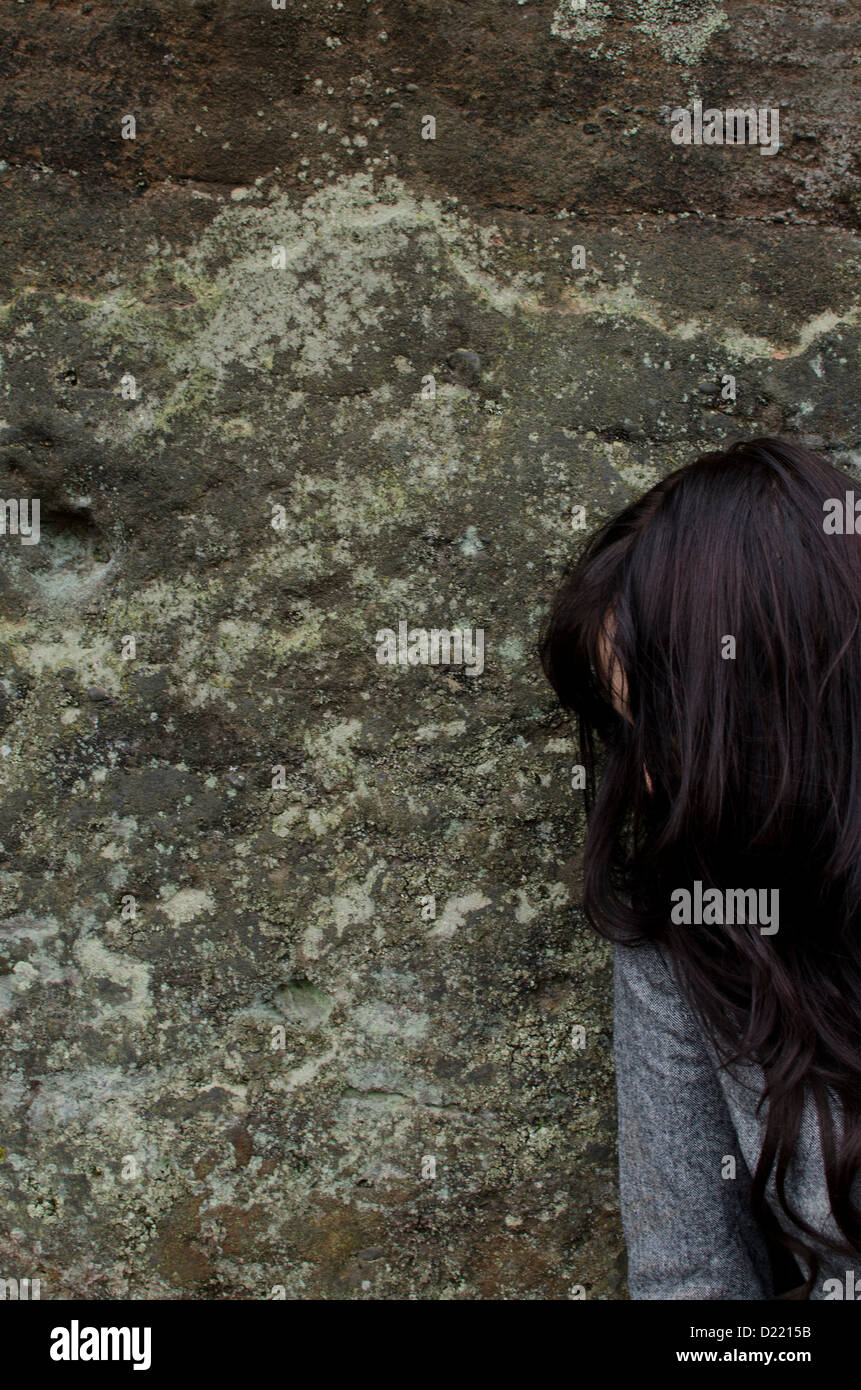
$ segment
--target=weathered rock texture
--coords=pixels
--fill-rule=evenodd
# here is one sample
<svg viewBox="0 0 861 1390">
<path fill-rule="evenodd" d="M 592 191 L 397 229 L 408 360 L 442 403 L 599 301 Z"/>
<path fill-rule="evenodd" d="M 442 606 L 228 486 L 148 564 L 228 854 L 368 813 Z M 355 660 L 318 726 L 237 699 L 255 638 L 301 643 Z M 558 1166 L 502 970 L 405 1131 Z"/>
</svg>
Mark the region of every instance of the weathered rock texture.
<svg viewBox="0 0 861 1390">
<path fill-rule="evenodd" d="M 551 587 L 579 537 L 571 520 L 584 505 L 588 526 L 695 453 L 756 431 L 800 436 L 851 468 L 860 461 L 856 67 L 849 4 L 594 3 L 507 0 L 271 3 L 43 4 L 8 5 L 1 21 L 3 168 L 0 496 L 41 499 L 41 543 L 2 535 L 0 734 L 0 1008 L 3 1036 L 0 1275 L 42 1277 L 42 1297 L 268 1298 L 549 1298 L 626 1296 L 615 1183 L 609 956 L 578 913 L 580 796 L 569 788 L 575 745 L 538 671 L 534 644 Z M 782 150 L 674 147 L 666 115 L 699 96 L 708 104 L 779 107 Z M 375 633 L 398 624 L 485 629 L 485 669 L 377 664 Z M 724 375 L 737 377 L 737 402 L 720 399 Z"/>
</svg>

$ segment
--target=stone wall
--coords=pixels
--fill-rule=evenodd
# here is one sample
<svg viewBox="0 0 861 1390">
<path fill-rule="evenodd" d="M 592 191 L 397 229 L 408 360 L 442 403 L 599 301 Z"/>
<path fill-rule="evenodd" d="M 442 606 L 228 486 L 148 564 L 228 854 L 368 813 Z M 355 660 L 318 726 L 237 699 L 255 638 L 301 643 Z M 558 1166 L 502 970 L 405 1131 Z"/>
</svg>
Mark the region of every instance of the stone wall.
<svg viewBox="0 0 861 1390">
<path fill-rule="evenodd" d="M 582 810 L 570 777 L 576 746 L 539 672 L 534 646 L 551 587 L 584 532 L 676 465 L 742 435 L 766 432 L 802 439 L 850 468 L 859 462 L 857 65 L 849 4 L 558 3 L 548 0 L 340 0 L 53 4 L 27 0 L 0 18 L 3 231 L 0 247 L 0 494 L 40 502 L 40 543 L 0 535 L 0 1013 L 2 1024 L 0 1275 L 42 1278 L 42 1297 L 527 1299 L 626 1297 L 615 1175 L 609 953 L 578 910 Z M 780 110 L 780 151 L 673 144 L 669 114 L 695 102 Z M 376 634 L 409 628 L 484 630 L 484 666 L 380 664 Z"/>
</svg>

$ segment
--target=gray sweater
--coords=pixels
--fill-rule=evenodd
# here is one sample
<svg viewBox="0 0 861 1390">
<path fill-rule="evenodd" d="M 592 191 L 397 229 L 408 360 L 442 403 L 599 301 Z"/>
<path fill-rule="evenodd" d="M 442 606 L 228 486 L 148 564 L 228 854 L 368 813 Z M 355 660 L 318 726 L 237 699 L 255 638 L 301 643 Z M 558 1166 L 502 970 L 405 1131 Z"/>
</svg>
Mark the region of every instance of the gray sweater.
<svg viewBox="0 0 861 1390">
<path fill-rule="evenodd" d="M 639 1300 L 765 1300 L 775 1296 L 767 1239 L 750 1215 L 749 1194 L 764 1132 L 764 1117 L 754 1114 L 762 1083 L 761 1071 L 749 1064 L 731 1074 L 721 1070 L 659 947 L 615 946 L 614 978 L 615 1006 L 614 1049 L 618 1098 L 621 1209 L 628 1251 L 630 1297 Z M 814 1106 L 807 1102 L 797 1151 L 790 1165 L 786 1190 L 791 1206 L 818 1230 L 839 1234 L 829 1209 Z M 825 1299 L 841 1297 L 829 1280 L 838 1280 L 843 1294 L 861 1301 L 861 1258 L 844 1256 L 817 1245 L 822 1262 L 810 1298 Z M 779 1210 L 772 1177 L 766 1199 L 785 1230 L 789 1224 Z"/>
</svg>

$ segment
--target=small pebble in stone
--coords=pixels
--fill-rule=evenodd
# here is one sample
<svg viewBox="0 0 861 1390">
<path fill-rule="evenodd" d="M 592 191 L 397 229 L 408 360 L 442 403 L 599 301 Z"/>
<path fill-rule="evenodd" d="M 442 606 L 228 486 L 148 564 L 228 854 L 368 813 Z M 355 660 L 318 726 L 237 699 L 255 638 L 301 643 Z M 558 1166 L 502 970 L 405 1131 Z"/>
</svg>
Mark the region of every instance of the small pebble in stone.
<svg viewBox="0 0 861 1390">
<path fill-rule="evenodd" d="M 476 352 L 464 349 L 456 349 L 447 356 L 446 363 L 457 379 L 466 385 L 473 385 L 477 383 L 481 370 L 481 359 Z"/>
<path fill-rule="evenodd" d="M 108 691 L 103 686 L 92 686 L 87 689 L 88 698 L 92 701 L 97 702 L 105 702 L 110 701 L 111 697 Z"/>
</svg>

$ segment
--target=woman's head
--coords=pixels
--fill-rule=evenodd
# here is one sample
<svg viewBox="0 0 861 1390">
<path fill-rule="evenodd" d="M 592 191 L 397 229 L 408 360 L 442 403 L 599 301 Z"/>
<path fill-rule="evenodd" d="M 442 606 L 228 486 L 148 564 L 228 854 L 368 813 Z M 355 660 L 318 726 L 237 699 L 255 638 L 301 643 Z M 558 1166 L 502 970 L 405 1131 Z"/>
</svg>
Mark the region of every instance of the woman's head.
<svg viewBox="0 0 861 1390">
<path fill-rule="evenodd" d="M 658 850 L 684 844 L 705 871 L 717 856 L 735 868 L 740 857 L 783 858 L 792 848 L 817 857 L 822 872 L 810 888 L 844 887 L 847 907 L 861 908 L 861 766 L 855 758 L 855 735 L 861 735 L 861 536 L 825 533 L 825 504 L 852 488 L 851 480 L 806 450 L 776 439 L 757 439 L 705 456 L 669 476 L 602 528 L 560 590 L 541 644 L 545 669 L 563 704 L 577 714 L 589 745 L 596 736 L 606 746 L 610 760 L 593 810 L 621 824 L 635 810 L 652 822 Z M 594 857 L 587 856 L 587 893 L 596 887 Z M 645 802 L 644 764 L 655 793 Z M 600 920 L 606 901 L 603 894 L 592 903 Z"/>
<path fill-rule="evenodd" d="M 595 534 L 558 593 L 542 641 L 543 666 L 563 705 L 578 715 L 589 814 L 584 865 L 584 905 L 596 928 L 613 937 L 643 935 L 662 940 L 681 965 L 703 1023 L 726 1054 L 749 1056 L 764 1066 L 773 1113 L 792 1121 L 804 1076 L 818 1095 L 830 1080 L 859 1116 L 850 1159 L 861 1161 L 861 535 L 835 532 L 833 498 L 842 503 L 853 481 L 819 457 L 779 439 L 759 438 L 702 457 L 667 477 Z M 779 931 L 766 936 L 752 922 L 677 923 L 671 917 L 672 894 L 697 882 L 706 890 L 763 889 L 779 895 Z M 846 1170 L 835 1160 L 832 1175 L 846 1233 L 861 1243 L 861 1220 L 847 1207 Z M 607 752 L 598 786 L 598 745 Z"/>
</svg>

